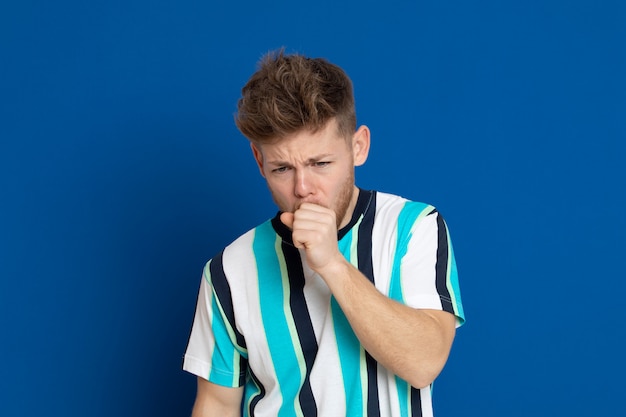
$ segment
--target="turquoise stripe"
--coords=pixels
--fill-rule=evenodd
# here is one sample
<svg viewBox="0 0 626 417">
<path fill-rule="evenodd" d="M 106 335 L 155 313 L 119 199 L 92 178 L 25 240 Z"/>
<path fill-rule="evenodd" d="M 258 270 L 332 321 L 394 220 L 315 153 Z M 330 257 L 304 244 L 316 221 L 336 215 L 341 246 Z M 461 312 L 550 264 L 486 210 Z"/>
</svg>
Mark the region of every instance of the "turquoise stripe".
<svg viewBox="0 0 626 417">
<path fill-rule="evenodd" d="M 283 403 L 277 416 L 288 417 L 302 415 L 298 402 L 298 395 L 302 378 L 295 349 L 289 336 L 291 331 L 285 313 L 285 309 L 276 308 L 276 306 L 284 306 L 288 290 L 288 280 L 284 268 L 284 263 L 275 248 L 277 236 L 269 221 L 256 228 L 253 245 L 257 266 L 261 315 L 270 352 L 280 391 L 285 399 L 294 399 L 294 401 Z"/>
<path fill-rule="evenodd" d="M 361 360 L 361 345 L 345 315 L 334 297 L 331 297 L 331 309 L 335 330 L 336 340 L 343 378 L 346 403 L 346 416 L 350 416 L 359 417 L 364 415 L 365 402 L 363 392 L 366 381 L 362 381 L 361 376 L 361 369 L 362 365 Z M 339 248 L 341 252 L 351 263 L 355 264 L 356 260 L 349 257 L 352 252 L 354 230 L 358 230 L 358 228 L 354 228 L 339 241 Z"/>
<path fill-rule="evenodd" d="M 418 219 L 427 215 L 434 208 L 427 204 L 416 202 L 406 202 L 398 216 L 397 225 L 396 248 L 392 267 L 392 271 L 390 280 L 389 297 L 399 302 L 404 303 L 404 296 L 402 287 L 401 272 L 401 263 L 408 250 L 408 243 L 412 234 L 411 230 Z M 396 376 L 396 385 L 401 417 L 407 417 L 411 414 L 409 394 L 411 388 L 407 382 Z"/>
<path fill-rule="evenodd" d="M 334 297 L 331 300 L 331 309 L 335 327 L 336 339 L 343 378 L 346 403 L 346 416 L 352 416 L 359 417 L 364 415 L 364 399 L 363 395 L 364 387 L 364 381 L 361 380 L 361 346 L 348 321 Z"/>
<path fill-rule="evenodd" d="M 404 380 L 397 376 L 395 376 L 395 379 L 398 396 L 399 401 L 400 413 L 400 417 L 409 417 L 410 415 L 409 405 L 410 403 L 409 397 L 410 387 L 408 383 Z"/>
<path fill-rule="evenodd" d="M 432 207 L 427 204 L 416 202 L 406 202 L 399 214 L 397 222 L 396 250 L 393 262 L 392 271 L 390 280 L 389 297 L 400 302 L 404 302 L 404 297 L 401 282 L 401 264 L 402 260 L 406 254 L 408 247 L 407 243 L 411 237 L 411 231 L 413 226 L 419 217 L 427 215 Z"/>
<path fill-rule="evenodd" d="M 350 249 L 352 245 L 352 240 L 353 230 L 352 228 L 338 243 L 339 250 L 349 261 L 350 253 Z"/>
</svg>

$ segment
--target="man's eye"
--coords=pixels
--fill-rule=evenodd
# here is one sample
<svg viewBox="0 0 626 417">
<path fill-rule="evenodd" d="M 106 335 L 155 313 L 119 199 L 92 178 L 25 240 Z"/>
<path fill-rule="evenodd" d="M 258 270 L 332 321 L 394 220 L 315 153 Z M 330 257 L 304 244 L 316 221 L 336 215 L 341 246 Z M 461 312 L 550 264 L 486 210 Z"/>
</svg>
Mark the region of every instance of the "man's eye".
<svg viewBox="0 0 626 417">
<path fill-rule="evenodd" d="M 283 166 L 273 169 L 273 172 L 278 173 L 282 173 L 287 171 L 288 169 L 288 167 Z"/>
<path fill-rule="evenodd" d="M 330 164 L 330 162 L 326 161 L 319 161 L 315 163 L 315 166 L 318 167 L 324 167 Z"/>
</svg>

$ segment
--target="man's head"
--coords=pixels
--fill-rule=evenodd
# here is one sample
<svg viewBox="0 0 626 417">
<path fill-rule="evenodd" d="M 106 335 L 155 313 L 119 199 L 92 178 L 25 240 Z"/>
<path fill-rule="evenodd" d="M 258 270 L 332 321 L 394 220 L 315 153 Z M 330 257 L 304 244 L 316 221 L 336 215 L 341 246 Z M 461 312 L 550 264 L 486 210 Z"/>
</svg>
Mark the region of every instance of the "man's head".
<svg viewBox="0 0 626 417">
<path fill-rule="evenodd" d="M 348 223 L 356 202 L 354 179 L 354 167 L 365 163 L 369 149 L 369 130 L 365 125 L 356 130 L 356 120 L 351 82 L 342 69 L 321 59 L 312 59 L 297 55 L 286 56 L 281 52 L 267 55 L 262 61 L 259 69 L 244 87 L 238 105 L 237 126 L 250 141 L 254 156 L 276 203 L 281 211 L 294 212 L 303 203 L 313 203 L 335 211 L 338 228 Z"/>
<path fill-rule="evenodd" d="M 352 84 L 349 78 L 341 68 L 321 58 L 310 58 L 299 55 L 286 55 L 281 51 L 269 53 L 260 61 L 259 68 L 242 89 L 242 96 L 238 103 L 238 112 L 236 118 L 236 124 L 245 137 L 255 143 L 262 143 L 276 140 L 291 134 L 304 130 L 314 133 L 322 129 L 332 118 L 336 119 L 340 135 L 349 140 L 356 128 L 356 118 Z"/>
</svg>

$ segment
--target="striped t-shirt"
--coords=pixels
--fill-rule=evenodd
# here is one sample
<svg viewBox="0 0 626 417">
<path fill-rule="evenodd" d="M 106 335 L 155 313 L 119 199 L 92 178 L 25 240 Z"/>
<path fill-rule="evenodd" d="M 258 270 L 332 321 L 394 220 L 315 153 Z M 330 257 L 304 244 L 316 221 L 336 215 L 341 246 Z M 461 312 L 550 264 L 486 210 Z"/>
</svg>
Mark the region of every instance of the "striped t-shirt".
<svg viewBox="0 0 626 417">
<path fill-rule="evenodd" d="M 289 229 L 281 223 L 277 215 L 239 238 L 208 262 L 204 270 L 192 329 L 183 364 L 185 370 L 219 385 L 245 388 L 242 409 L 243 416 L 305 416 L 336 417 L 432 416 L 431 387 L 416 389 L 378 364 L 361 346 L 342 311 L 322 279 L 307 266 L 304 253 L 293 246 Z M 338 232 L 340 252 L 384 294 L 406 305 L 416 308 L 444 310 L 456 315 L 458 327 L 464 322 L 455 261 L 446 225 L 434 207 L 381 192 L 361 190 L 351 222 Z"/>
</svg>

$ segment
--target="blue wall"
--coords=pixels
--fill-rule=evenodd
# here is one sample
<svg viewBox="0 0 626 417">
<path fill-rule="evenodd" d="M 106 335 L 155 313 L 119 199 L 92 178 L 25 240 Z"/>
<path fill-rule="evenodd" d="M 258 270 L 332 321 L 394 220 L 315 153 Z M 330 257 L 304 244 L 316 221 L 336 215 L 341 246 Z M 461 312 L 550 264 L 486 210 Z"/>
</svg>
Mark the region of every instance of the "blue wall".
<svg viewBox="0 0 626 417">
<path fill-rule="evenodd" d="M 195 392 L 195 379 L 180 370 L 203 263 L 233 238 L 273 214 L 275 210 L 243 138 L 231 122 L 239 92 L 262 53 L 278 47 L 331 59 L 346 69 L 355 82 L 359 122 L 369 125 L 373 133 L 372 157 L 357 173 L 357 183 L 437 205 L 447 218 L 455 246 L 468 322 L 458 333 L 450 360 L 435 387 L 435 406 L 438 417 L 467 415 L 484 417 L 624 415 L 626 408 L 621 400 L 625 367 L 621 342 L 624 281 L 626 90 L 626 7 L 620 1 L 410 1 L 286 2 L 129 1 L 2 2 L 0 13 L 0 407 L 0 416 L 183 416 L 189 413 Z"/>
</svg>

